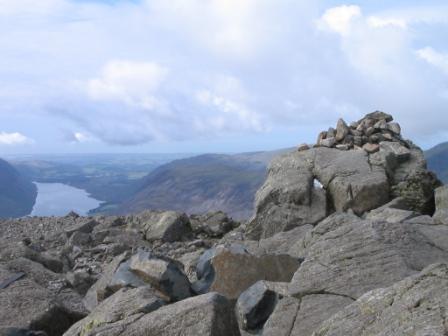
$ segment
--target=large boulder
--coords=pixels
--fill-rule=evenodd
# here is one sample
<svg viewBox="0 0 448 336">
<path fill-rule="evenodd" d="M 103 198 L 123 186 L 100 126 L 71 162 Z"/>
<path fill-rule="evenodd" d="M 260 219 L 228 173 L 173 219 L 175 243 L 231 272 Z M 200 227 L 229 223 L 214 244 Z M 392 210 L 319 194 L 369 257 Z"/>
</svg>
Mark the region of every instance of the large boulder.
<svg viewBox="0 0 448 336">
<path fill-rule="evenodd" d="M 245 330 L 256 331 L 260 329 L 272 313 L 278 301 L 288 293 L 288 283 L 278 283 L 263 281 L 258 281 L 241 294 L 238 299 L 236 305 L 236 312 L 239 325 L 241 329 Z"/>
<path fill-rule="evenodd" d="M 381 167 L 373 166 L 369 163 L 369 154 L 362 150 L 342 151 L 335 149 L 318 148 L 311 151 L 314 155 L 314 165 L 313 174 L 322 184 L 332 202 L 332 208 L 338 211 L 345 211 L 352 209 L 355 213 L 360 214 L 380 206 L 388 202 L 389 198 L 389 184 L 386 173 Z"/>
<path fill-rule="evenodd" d="M 166 257 L 159 257 L 151 253 L 141 250 L 132 256 L 126 252 L 121 255 L 114 258 L 112 262 L 105 267 L 101 277 L 88 291 L 84 299 L 85 306 L 91 311 L 101 302 L 116 292 L 125 287 L 136 288 L 149 285 L 153 286 L 167 301 L 176 301 L 184 299 L 192 295 L 190 287 L 190 283 L 188 279 L 181 269 L 178 263 Z"/>
<path fill-rule="evenodd" d="M 67 333 L 66 336 L 80 335 L 85 336 L 103 335 L 114 336 L 126 335 L 127 336 L 162 336 L 192 335 L 203 336 L 238 336 L 240 335 L 237 323 L 233 312 L 232 305 L 226 298 L 216 293 L 207 294 L 187 299 L 170 305 L 164 306 L 150 313 L 140 312 L 123 318 L 115 322 L 98 325 L 92 330 L 87 327 L 87 333 L 78 333 L 76 328 L 73 333 Z M 129 302 L 131 306 L 134 304 Z"/>
<path fill-rule="evenodd" d="M 178 301 L 189 297 L 193 294 L 191 288 L 190 283 L 187 277 L 176 262 L 168 258 L 157 257 L 149 252 L 140 251 L 130 259 L 130 270 L 146 282 L 150 284 L 168 297 L 169 297 L 171 301 Z"/>
<path fill-rule="evenodd" d="M 340 151 L 336 149 L 322 148 L 316 148 L 301 152 L 294 152 L 285 155 L 275 161 L 271 164 L 266 182 L 257 193 L 256 200 L 256 212 L 248 226 L 248 237 L 255 239 L 264 238 L 271 236 L 278 232 L 290 230 L 300 225 L 315 224 L 324 218 L 332 211 L 346 211 L 350 209 L 360 214 L 385 204 L 389 201 L 389 183 L 385 171 L 382 167 L 370 165 L 368 153 L 361 151 Z M 321 182 L 323 188 L 316 187 L 314 180 Z"/>
<path fill-rule="evenodd" d="M 189 219 L 187 215 L 173 211 L 146 211 L 137 215 L 128 217 L 127 221 L 131 227 L 137 226 L 143 233 L 148 241 L 160 240 L 164 242 L 170 242 L 181 241 L 188 237 L 191 233 L 191 228 Z"/>
<path fill-rule="evenodd" d="M 200 215 L 191 215 L 190 218 L 191 227 L 195 233 L 204 233 L 211 237 L 221 237 L 236 227 L 237 223 L 230 218 L 222 211 L 218 211 Z"/>
<path fill-rule="evenodd" d="M 424 335 L 443 336 L 448 334 L 448 326 L 446 322 L 448 318 L 448 272 L 448 268 L 446 264 L 431 265 L 418 274 L 405 279 L 388 288 L 376 289 L 365 294 L 355 302 L 346 307 L 322 324 L 313 335 L 318 336 L 349 336 L 370 335 L 374 336 L 387 335 Z"/>
<path fill-rule="evenodd" d="M 384 168 L 388 175 L 391 187 L 391 196 L 394 198 L 403 198 L 407 204 L 407 209 L 424 214 L 432 215 L 435 209 L 434 194 L 435 189 L 442 184 L 433 173 L 427 170 L 427 164 L 422 150 L 410 141 L 401 143 L 380 142 L 380 151 L 370 156 L 370 161 L 372 165 L 378 165 Z"/>
<path fill-rule="evenodd" d="M 321 189 L 314 188 L 313 182 L 314 178 L 312 171 L 313 161 L 313 156 L 309 150 L 302 152 L 294 152 L 282 156 L 272 161 L 269 168 L 267 180 L 257 193 L 255 202 L 256 206 L 255 214 L 247 228 L 248 237 L 255 239 L 263 238 L 271 236 L 278 232 L 287 231 L 301 225 L 312 224 L 316 223 L 326 217 L 327 213 L 327 202 L 325 191 Z"/>
<path fill-rule="evenodd" d="M 221 245 L 207 251 L 201 257 L 197 266 L 197 275 L 199 280 L 193 284 L 193 289 L 198 293 L 217 292 L 225 296 L 230 299 L 237 299 L 241 293 L 260 280 L 265 280 L 275 282 L 289 282 L 300 264 L 300 260 L 288 255 L 268 255 L 256 256 L 248 253 L 244 246 L 235 244 L 228 246 Z"/>
<path fill-rule="evenodd" d="M 153 312 L 167 303 L 161 298 L 157 294 L 150 286 L 135 288 L 123 288 L 99 304 L 89 315 L 72 326 L 64 335 L 67 336 L 79 336 L 96 335 L 100 329 L 103 330 L 109 325 L 131 317 L 140 316 Z"/>
</svg>

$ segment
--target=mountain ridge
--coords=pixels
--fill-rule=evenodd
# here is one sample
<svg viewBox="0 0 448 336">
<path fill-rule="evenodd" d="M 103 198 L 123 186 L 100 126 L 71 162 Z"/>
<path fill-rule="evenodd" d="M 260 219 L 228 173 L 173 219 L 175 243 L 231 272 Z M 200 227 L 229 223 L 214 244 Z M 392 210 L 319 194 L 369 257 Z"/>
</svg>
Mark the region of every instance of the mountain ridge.
<svg viewBox="0 0 448 336">
<path fill-rule="evenodd" d="M 239 219 L 249 218 L 252 213 L 252 208 L 255 192 L 262 183 L 265 177 L 267 164 L 273 157 L 290 149 L 267 152 L 255 152 L 229 155 L 225 154 L 205 154 L 190 158 L 176 160 L 157 168 L 143 179 L 135 195 L 118 207 L 113 213 L 134 213 L 147 209 L 166 210 L 170 209 L 190 213 L 202 213 L 221 210 L 228 213 L 234 218 Z"/>
<path fill-rule="evenodd" d="M 3 159 L 0 159 L 0 217 L 7 218 L 13 218 L 25 216 L 31 213 L 33 207 L 37 196 L 37 187 L 32 182 L 17 171 L 13 166 Z"/>
<path fill-rule="evenodd" d="M 443 142 L 433 147 L 425 152 L 425 157 L 426 157 L 429 169 L 430 169 L 436 173 L 442 181 L 446 184 L 448 183 L 448 142 Z"/>
</svg>

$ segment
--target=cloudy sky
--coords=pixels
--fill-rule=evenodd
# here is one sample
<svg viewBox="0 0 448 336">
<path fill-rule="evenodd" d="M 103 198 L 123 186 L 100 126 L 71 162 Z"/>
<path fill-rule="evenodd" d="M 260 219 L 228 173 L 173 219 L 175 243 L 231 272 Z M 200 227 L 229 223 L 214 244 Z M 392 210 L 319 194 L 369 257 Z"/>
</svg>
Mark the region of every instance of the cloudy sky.
<svg viewBox="0 0 448 336">
<path fill-rule="evenodd" d="M 289 147 L 304 142 L 314 142 L 318 131 L 335 123 L 339 117 L 352 121 L 375 109 L 391 113 L 404 129 L 406 135 L 425 148 L 448 139 L 448 6 L 445 1 L 389 1 L 383 0 L 342 2 L 332 0 L 58 0 L 0 0 L 0 153 L 85 152 L 235 152 Z"/>
</svg>

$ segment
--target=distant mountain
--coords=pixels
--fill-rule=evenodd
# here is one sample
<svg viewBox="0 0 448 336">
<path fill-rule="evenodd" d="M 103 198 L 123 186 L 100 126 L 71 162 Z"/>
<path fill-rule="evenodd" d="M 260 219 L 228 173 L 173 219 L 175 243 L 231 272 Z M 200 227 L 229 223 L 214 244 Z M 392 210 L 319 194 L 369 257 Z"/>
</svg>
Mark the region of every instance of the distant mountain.
<svg viewBox="0 0 448 336">
<path fill-rule="evenodd" d="M 427 159 L 429 169 L 435 172 L 439 178 L 443 181 L 444 185 L 448 183 L 448 142 L 445 142 L 438 145 L 425 152 L 426 159 Z"/>
<path fill-rule="evenodd" d="M 33 207 L 37 196 L 37 188 L 30 180 L 21 174 L 7 162 L 1 159 L 0 160 L 0 218 L 15 218 L 25 216 L 31 213 Z"/>
<path fill-rule="evenodd" d="M 116 209 L 116 213 L 129 213 L 137 212 L 147 209 L 153 209 L 164 210 L 169 209 L 192 213 L 202 213 L 220 210 L 224 211 L 236 219 L 246 219 L 252 214 L 255 193 L 265 180 L 267 165 L 273 157 L 289 150 L 278 150 L 280 151 L 248 153 L 232 155 L 208 154 L 185 159 L 177 160 L 159 167 L 142 180 L 136 194 Z"/>
</svg>

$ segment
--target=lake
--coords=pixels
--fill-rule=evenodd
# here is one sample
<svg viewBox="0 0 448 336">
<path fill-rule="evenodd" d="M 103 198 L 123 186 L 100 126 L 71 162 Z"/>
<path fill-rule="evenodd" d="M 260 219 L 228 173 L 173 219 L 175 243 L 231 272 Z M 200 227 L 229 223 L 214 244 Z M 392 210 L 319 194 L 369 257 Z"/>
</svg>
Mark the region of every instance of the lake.
<svg viewBox="0 0 448 336">
<path fill-rule="evenodd" d="M 64 216 L 71 211 L 74 211 L 80 215 L 87 215 L 88 211 L 98 207 L 102 202 L 93 198 L 84 190 L 60 183 L 40 183 L 34 182 L 37 187 L 38 191 L 36 202 L 32 211 L 31 216 Z"/>
</svg>

